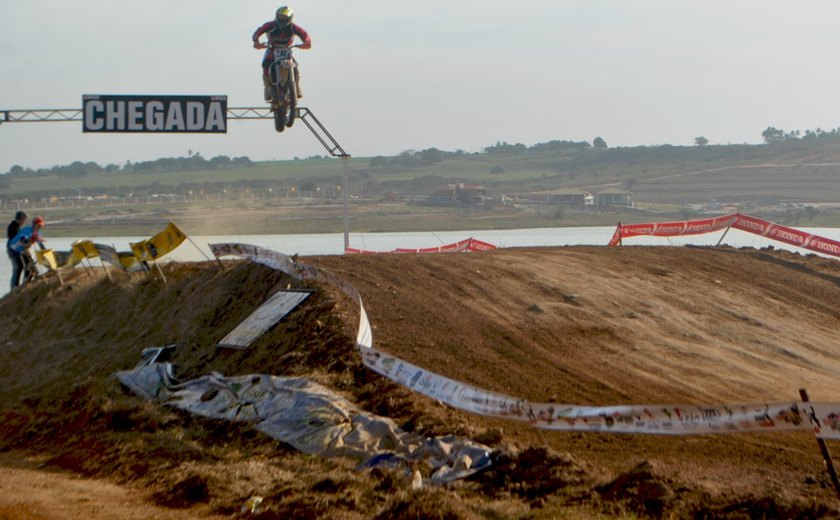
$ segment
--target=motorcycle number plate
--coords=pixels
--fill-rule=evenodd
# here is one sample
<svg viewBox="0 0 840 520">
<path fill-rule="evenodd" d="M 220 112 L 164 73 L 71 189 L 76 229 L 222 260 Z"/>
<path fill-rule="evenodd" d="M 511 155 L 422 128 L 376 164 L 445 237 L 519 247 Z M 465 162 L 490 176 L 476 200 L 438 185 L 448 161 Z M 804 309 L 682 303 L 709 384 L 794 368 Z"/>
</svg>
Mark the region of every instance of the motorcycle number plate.
<svg viewBox="0 0 840 520">
<path fill-rule="evenodd" d="M 273 49 L 273 54 L 274 60 L 280 60 L 289 59 L 291 56 L 291 49 L 283 47 L 284 48 L 277 48 Z"/>
</svg>

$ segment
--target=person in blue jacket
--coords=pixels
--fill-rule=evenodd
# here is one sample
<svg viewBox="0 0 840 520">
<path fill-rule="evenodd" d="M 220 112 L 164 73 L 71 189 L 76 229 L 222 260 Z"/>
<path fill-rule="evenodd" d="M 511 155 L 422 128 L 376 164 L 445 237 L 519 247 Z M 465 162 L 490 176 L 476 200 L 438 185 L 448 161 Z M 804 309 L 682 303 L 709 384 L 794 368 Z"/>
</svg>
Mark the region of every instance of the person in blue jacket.
<svg viewBox="0 0 840 520">
<path fill-rule="evenodd" d="M 24 268 L 23 261 L 20 254 L 11 249 L 10 243 L 18 234 L 28 218 L 27 213 L 21 210 L 16 212 L 15 217 L 9 224 L 7 228 L 7 252 L 12 264 L 11 290 L 20 285 L 20 278 Z"/>
<path fill-rule="evenodd" d="M 31 225 L 23 226 L 20 230 L 7 244 L 7 249 L 20 257 L 23 265 L 22 272 L 26 272 L 35 266 L 35 262 L 27 250 L 36 243 L 43 249 L 44 240 L 40 235 L 40 231 L 44 226 L 45 223 L 43 217 L 37 216 L 32 221 Z"/>
</svg>

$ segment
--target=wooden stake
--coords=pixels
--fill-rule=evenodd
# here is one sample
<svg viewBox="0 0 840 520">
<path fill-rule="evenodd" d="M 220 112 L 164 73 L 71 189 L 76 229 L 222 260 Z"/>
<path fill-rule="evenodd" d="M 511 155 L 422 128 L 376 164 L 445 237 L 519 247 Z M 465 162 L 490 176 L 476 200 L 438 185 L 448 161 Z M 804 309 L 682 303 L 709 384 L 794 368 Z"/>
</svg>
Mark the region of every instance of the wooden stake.
<svg viewBox="0 0 840 520">
<path fill-rule="evenodd" d="M 158 262 L 156 261 L 155 260 L 154 264 L 157 268 L 165 284 L 167 283 L 166 277 L 165 276 Z"/>
<path fill-rule="evenodd" d="M 206 255 L 202 249 L 198 247 L 192 239 L 188 236 L 186 237 L 193 245 L 207 260 L 207 261 L 211 261 L 211 259 Z M 218 257 L 216 257 L 216 261 L 217 261 L 220 267 L 224 266 L 223 265 L 221 261 Z"/>
<path fill-rule="evenodd" d="M 104 269 L 109 280 L 109 281 L 113 282 L 113 279 L 108 268 L 106 264 L 106 262 L 101 262 L 103 269 Z"/>
<path fill-rule="evenodd" d="M 86 258 L 83 258 L 80 262 L 80 263 L 88 276 L 91 276 L 92 274 L 91 270 L 87 267 L 90 263 L 89 259 L 87 262 L 87 266 L 85 262 Z"/>
<path fill-rule="evenodd" d="M 839 499 L 840 497 L 840 479 L 839 479 L 830 454 L 823 438 L 817 436 L 817 441 L 821 451 L 824 460 L 824 464 L 833 484 L 836 493 Z M 800 396 L 803 402 L 809 402 L 809 397 L 806 389 L 799 389 Z M 818 429 L 820 425 L 816 419 L 815 414 L 812 408 L 809 414 Z"/>
</svg>

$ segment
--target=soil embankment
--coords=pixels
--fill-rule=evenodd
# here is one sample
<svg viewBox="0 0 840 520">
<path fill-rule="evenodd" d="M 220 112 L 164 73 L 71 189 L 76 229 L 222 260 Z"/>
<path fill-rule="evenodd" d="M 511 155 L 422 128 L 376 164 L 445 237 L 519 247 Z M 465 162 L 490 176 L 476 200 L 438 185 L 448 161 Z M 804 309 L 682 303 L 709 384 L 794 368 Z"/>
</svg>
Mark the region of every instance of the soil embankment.
<svg viewBox="0 0 840 520">
<path fill-rule="evenodd" d="M 54 508 L 63 483 L 44 484 L 42 478 L 79 479 L 93 486 L 77 498 L 77 487 L 67 487 L 67 500 L 98 505 L 85 512 L 92 518 L 113 517 L 111 484 L 134 498 L 125 505 L 138 519 L 161 509 L 172 516 L 237 515 L 248 497 L 261 496 L 263 517 L 408 518 L 546 518 L 629 514 L 683 517 L 803 517 L 840 516 L 816 443 L 809 434 L 740 434 L 676 437 L 535 431 L 525 425 L 482 418 L 450 409 L 395 385 L 363 368 L 353 347 L 358 312 L 353 302 L 333 287 L 325 286 L 245 352 L 215 348 L 216 343 L 278 288 L 301 284 L 263 266 L 240 262 L 164 266 L 168 282 L 137 275 L 113 280 L 79 271 L 63 287 L 49 279 L 0 300 L 0 414 L 0 476 L 19 482 L 19 493 L 0 486 L 0 518 L 72 518 Z M 597 405 L 645 403 L 732 403 L 795 400 L 804 386 L 814 401 L 838 402 L 836 330 L 840 324 L 840 262 L 778 251 L 662 247 L 566 247 L 499 250 L 472 254 L 323 256 L 299 259 L 346 278 L 361 292 L 378 348 L 451 378 L 534 401 Z M 413 491 L 400 473 L 355 470 L 355 460 L 309 458 L 240 424 L 205 420 L 143 401 L 123 390 L 111 374 L 135 365 L 143 348 L 175 343 L 176 376 L 185 380 L 208 373 L 305 375 L 336 390 L 371 412 L 394 418 L 403 428 L 428 435 L 457 434 L 499 448 L 503 454 L 495 468 L 450 487 Z"/>
</svg>

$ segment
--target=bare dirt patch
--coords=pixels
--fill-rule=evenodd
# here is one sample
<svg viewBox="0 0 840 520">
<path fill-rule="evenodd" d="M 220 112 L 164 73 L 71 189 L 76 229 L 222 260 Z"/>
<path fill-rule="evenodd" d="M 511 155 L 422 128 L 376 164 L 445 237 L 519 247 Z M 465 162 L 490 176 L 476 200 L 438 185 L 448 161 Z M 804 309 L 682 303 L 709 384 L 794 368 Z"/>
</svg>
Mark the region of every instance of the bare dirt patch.
<svg viewBox="0 0 840 520">
<path fill-rule="evenodd" d="M 38 519 L 39 478 L 62 468 L 61 478 L 114 485 L 138 499 L 126 508 L 179 514 L 236 516 L 249 497 L 262 496 L 262 517 L 305 518 L 559 518 L 626 516 L 813 518 L 840 515 L 813 436 L 805 434 L 741 434 L 685 437 L 539 432 L 527 426 L 465 414 L 412 393 L 362 368 L 353 344 L 358 317 L 356 305 L 333 287 L 315 286 L 317 293 L 246 351 L 219 350 L 214 345 L 276 289 L 299 283 L 259 265 L 230 261 L 223 265 L 166 265 L 167 283 L 142 277 L 108 279 L 77 273 L 64 288 L 49 279 L 0 300 L 0 414 L 0 448 L 13 454 L 0 459 L 0 472 L 12 472 L 21 492 L 0 491 L 1 512 Z M 729 403 L 797 400 L 799 388 L 806 387 L 814 401 L 838 402 L 836 332 L 840 319 L 840 262 L 773 251 L 669 247 L 570 247 L 515 249 L 457 255 L 324 256 L 299 259 L 347 278 L 362 294 L 378 348 L 449 377 L 538 402 L 600 405 L 642 403 Z M 216 370 L 226 375 L 253 373 L 305 375 L 340 392 L 369 411 L 394 418 L 404 429 L 429 435 L 456 434 L 487 443 L 500 450 L 495 468 L 447 487 L 411 491 L 408 476 L 388 471 L 358 471 L 353 460 L 306 457 L 244 425 L 197 418 L 141 400 L 123 389 L 111 374 L 136 365 L 142 348 L 177 343 L 173 358 L 179 378 L 188 379 Z M 102 489 L 84 492 L 105 512 L 109 494 Z M 18 469 L 24 454 L 42 466 Z"/>
</svg>

